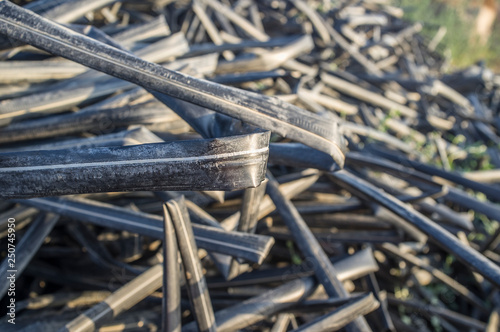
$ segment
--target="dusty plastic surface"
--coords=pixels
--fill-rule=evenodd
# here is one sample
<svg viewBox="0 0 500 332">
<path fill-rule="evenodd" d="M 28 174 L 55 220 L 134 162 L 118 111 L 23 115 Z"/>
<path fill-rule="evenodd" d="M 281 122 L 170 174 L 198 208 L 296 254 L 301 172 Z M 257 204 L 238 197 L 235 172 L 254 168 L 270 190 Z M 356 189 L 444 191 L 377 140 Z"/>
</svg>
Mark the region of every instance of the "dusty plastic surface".
<svg viewBox="0 0 500 332">
<path fill-rule="evenodd" d="M 231 137 L 217 139 L 151 144 L 123 147 L 103 147 L 75 150 L 33 151 L 2 154 L 0 162 L 0 186 L 4 189 L 0 194 L 0 198 L 22 198 L 84 193 L 119 191 L 156 190 L 232 190 L 258 186 L 264 178 L 267 160 L 269 133 L 257 133 L 251 135 Z"/>
<path fill-rule="evenodd" d="M 331 120 L 311 113 L 275 98 L 233 88 L 188 76 L 145 61 L 133 55 L 64 28 L 31 12 L 5 1 L 0 1 L 0 32 L 52 53 L 69 59 L 95 69 L 142 86 L 146 88 L 203 106 L 281 135 L 295 140 L 330 154 L 341 168 L 344 163 L 344 157 L 340 134 L 336 123 Z"/>
</svg>

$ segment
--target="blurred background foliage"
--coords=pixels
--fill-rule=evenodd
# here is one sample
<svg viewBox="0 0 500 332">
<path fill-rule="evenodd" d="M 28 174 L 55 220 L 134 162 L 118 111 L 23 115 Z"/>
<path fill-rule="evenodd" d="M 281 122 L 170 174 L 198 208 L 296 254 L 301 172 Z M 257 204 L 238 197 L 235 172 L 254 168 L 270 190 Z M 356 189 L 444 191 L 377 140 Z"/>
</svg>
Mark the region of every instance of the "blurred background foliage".
<svg viewBox="0 0 500 332">
<path fill-rule="evenodd" d="M 485 61 L 486 65 L 496 72 L 500 72 L 500 17 L 498 17 L 493 27 L 492 33 L 488 41 L 485 45 L 481 45 L 477 41 L 474 35 L 474 29 L 478 12 L 483 1 L 474 0 L 394 0 L 393 4 L 404 9 L 405 14 L 404 18 L 409 21 L 423 23 L 423 29 L 422 34 L 430 40 L 434 37 L 441 26 L 445 27 L 447 32 L 437 49 L 442 54 L 451 58 L 451 65 L 456 68 L 461 68 L 469 66 L 480 61 Z M 497 6 L 500 5 L 497 0 Z"/>
</svg>

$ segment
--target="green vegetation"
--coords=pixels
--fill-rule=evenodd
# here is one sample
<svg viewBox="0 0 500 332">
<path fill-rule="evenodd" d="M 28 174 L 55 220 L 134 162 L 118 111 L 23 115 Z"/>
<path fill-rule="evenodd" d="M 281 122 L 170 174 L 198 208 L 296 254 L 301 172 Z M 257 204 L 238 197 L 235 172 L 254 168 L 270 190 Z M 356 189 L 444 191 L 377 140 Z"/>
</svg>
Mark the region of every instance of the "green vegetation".
<svg viewBox="0 0 500 332">
<path fill-rule="evenodd" d="M 430 40 L 434 37 L 439 28 L 443 25 L 447 30 L 447 32 L 437 49 L 443 55 L 447 53 L 451 54 L 451 64 L 455 67 L 464 67 L 469 66 L 481 60 L 485 60 L 487 65 L 491 68 L 496 71 L 500 70 L 500 33 L 494 33 L 500 29 L 498 23 L 495 24 L 493 32 L 487 45 L 483 46 L 474 45 L 471 33 L 472 33 L 478 8 L 471 7 L 470 1 L 460 0 L 450 1 L 438 0 L 421 0 L 417 1 L 411 0 L 394 0 L 394 5 L 398 6 L 404 9 L 405 13 L 404 19 L 414 22 L 421 22 L 424 26 L 422 34 Z"/>
<path fill-rule="evenodd" d="M 295 265 L 299 265 L 302 263 L 302 259 L 300 257 L 297 253 L 295 249 L 294 242 L 290 240 L 289 239 L 286 243 L 286 245 L 289 251 L 292 262 Z"/>
</svg>

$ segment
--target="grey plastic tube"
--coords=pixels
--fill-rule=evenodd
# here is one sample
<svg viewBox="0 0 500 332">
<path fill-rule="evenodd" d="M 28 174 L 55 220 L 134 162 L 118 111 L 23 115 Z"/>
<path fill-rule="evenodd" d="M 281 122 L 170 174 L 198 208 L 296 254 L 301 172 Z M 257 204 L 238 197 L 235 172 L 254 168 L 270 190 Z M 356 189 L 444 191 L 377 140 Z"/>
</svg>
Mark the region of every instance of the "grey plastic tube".
<svg viewBox="0 0 500 332">
<path fill-rule="evenodd" d="M 163 331 L 174 332 L 181 332 L 181 303 L 180 280 L 180 268 L 178 259 L 179 255 L 178 246 L 174 228 L 166 205 L 163 205 L 164 225 L 163 256 L 163 265 L 164 269 L 163 276 L 163 304 L 162 323 Z"/>
<path fill-rule="evenodd" d="M 184 268 L 184 272 L 186 279 L 186 285 L 191 305 L 191 308 L 200 332 L 215 332 L 216 328 L 213 310 L 206 282 L 198 255 L 198 250 L 196 246 L 188 211 L 184 200 L 184 196 L 165 202 L 170 215 L 171 221 L 174 227 L 178 246 Z"/>
<path fill-rule="evenodd" d="M 344 170 L 330 174 L 331 177 L 339 184 L 345 188 L 370 200 L 378 203 L 412 224 L 429 237 L 433 242 L 444 250 L 455 256 L 465 264 L 478 272 L 498 287 L 500 287 L 500 267 L 499 267 L 475 250 L 462 244 L 457 238 L 437 224 L 414 209 L 410 206 L 406 205 L 391 195 L 386 193 L 364 180 Z"/>
<path fill-rule="evenodd" d="M 307 278 L 297 279 L 284 284 L 272 290 L 266 292 L 259 296 L 248 299 L 235 306 L 216 312 L 215 316 L 217 324 L 217 332 L 225 332 L 236 331 L 253 324 L 281 310 L 291 306 L 298 301 L 308 296 L 314 290 L 315 282 L 311 276 Z M 193 332 L 197 331 L 195 324 L 190 323 L 184 326 L 182 332 Z"/>
<path fill-rule="evenodd" d="M 115 0 L 76 0 L 62 1 L 58 0 L 50 1 L 45 1 L 42 0 L 29 3 L 24 8 L 31 10 L 49 19 L 54 20 L 60 23 L 69 23 L 77 19 L 87 13 L 117 1 Z M 0 36 L 0 49 L 4 49 L 10 47 L 17 46 L 4 36 Z"/>
<path fill-rule="evenodd" d="M 318 332 L 337 331 L 361 315 L 365 315 L 378 308 L 380 304 L 375 298 L 372 293 L 370 293 L 360 298 L 352 301 L 327 314 L 299 327 L 298 329 L 293 330 L 293 332 Z"/>
<path fill-rule="evenodd" d="M 9 270 L 16 270 L 15 274 L 19 277 L 39 248 L 43 243 L 46 237 L 51 231 L 59 219 L 59 216 L 49 213 L 47 214 L 42 214 L 32 222 L 31 226 L 21 239 L 21 240 L 16 243 L 16 253 L 14 261 L 14 268 L 8 264 L 12 262 L 7 256 L 0 265 L 0 276 L 3 281 L 0 286 L 0 299 L 4 296 L 9 287 L 9 282 L 6 281 L 9 274 Z"/>
<path fill-rule="evenodd" d="M 305 257 L 313 261 L 315 275 L 320 283 L 324 286 L 326 293 L 331 297 L 347 297 L 348 293 L 338 278 L 337 272 L 328 258 L 328 257 L 315 237 L 292 203 L 280 192 L 279 185 L 269 171 L 266 176 L 269 180 L 267 188 L 268 193 L 275 204 L 278 212 L 286 223 L 292 234 L 297 245 Z M 369 331 L 371 330 L 363 317 L 359 317 L 351 324 L 347 328 L 351 331 Z"/>
<path fill-rule="evenodd" d="M 292 306 L 312 293 L 317 284 L 312 276 L 289 281 L 278 287 L 270 290 L 258 296 L 253 297 L 234 306 L 220 310 L 215 313 L 215 317 L 218 329 L 218 332 L 224 332 L 235 331 L 247 327 L 275 314 L 276 313 Z M 339 273 L 338 276 L 341 281 L 355 279 L 368 273 L 376 271 L 378 267 L 373 257 L 371 249 L 364 249 L 352 255 L 339 261 L 334 264 Z M 282 273 L 274 279 L 268 277 L 266 282 L 282 282 L 294 277 L 290 274 Z M 187 324 L 183 328 L 182 332 L 197 331 L 195 322 Z M 255 285 L 254 281 L 246 285 Z"/>
<path fill-rule="evenodd" d="M 162 283 L 163 269 L 161 263 L 152 267 L 122 287 L 112 294 L 102 302 L 86 311 L 60 329 L 59 332 L 88 332 L 93 331 L 102 324 L 108 322 L 121 313 L 129 309 L 161 287 Z"/>
<path fill-rule="evenodd" d="M 269 132 L 249 135 L 207 140 L 181 141 L 168 143 L 146 144 L 122 147 L 100 147 L 74 150 L 34 151 L 1 154 L 0 163 L 0 198 L 22 198 L 63 195 L 69 194 L 117 191 L 160 190 L 231 190 L 257 186 L 263 181 L 268 152 Z"/>
<path fill-rule="evenodd" d="M 155 215 L 138 212 L 112 205 L 83 198 L 36 198 L 25 200 L 18 200 L 21 204 L 34 207 L 41 210 L 54 213 L 84 222 L 87 222 L 102 226 L 136 233 L 158 239 L 164 239 L 162 217 Z M 217 228 L 193 224 L 193 230 L 197 245 L 203 249 L 249 260 L 260 264 L 268 254 L 274 242 L 273 238 L 267 236 L 236 232 L 228 232 Z"/>
<path fill-rule="evenodd" d="M 199 79 L 170 70 L 143 60 L 133 55 L 64 28 L 29 11 L 23 9 L 5 0 L 0 0 L 0 32 L 54 54 L 62 56 L 92 68 L 156 91 L 206 107 L 276 133 L 303 143 L 332 155 L 337 164 L 342 167 L 344 162 L 340 134 L 334 122 L 277 99 L 225 86 Z"/>
</svg>

